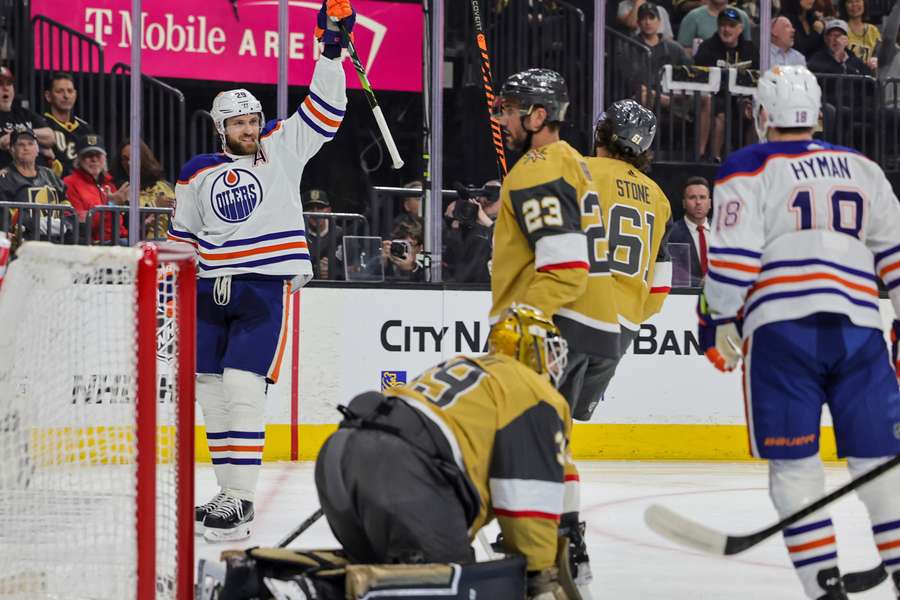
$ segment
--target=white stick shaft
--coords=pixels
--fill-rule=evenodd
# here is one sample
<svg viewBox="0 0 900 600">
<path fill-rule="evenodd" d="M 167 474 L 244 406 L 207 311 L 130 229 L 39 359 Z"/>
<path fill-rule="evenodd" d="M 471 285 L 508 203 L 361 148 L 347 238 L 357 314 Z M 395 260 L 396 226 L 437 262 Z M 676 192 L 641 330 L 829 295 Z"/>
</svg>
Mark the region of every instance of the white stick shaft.
<svg viewBox="0 0 900 600">
<path fill-rule="evenodd" d="M 373 107 L 373 113 L 385 143 L 388 149 L 392 162 L 393 169 L 400 169 L 404 163 L 400 156 L 399 152 L 388 127 L 380 106 L 377 105 Z"/>
</svg>

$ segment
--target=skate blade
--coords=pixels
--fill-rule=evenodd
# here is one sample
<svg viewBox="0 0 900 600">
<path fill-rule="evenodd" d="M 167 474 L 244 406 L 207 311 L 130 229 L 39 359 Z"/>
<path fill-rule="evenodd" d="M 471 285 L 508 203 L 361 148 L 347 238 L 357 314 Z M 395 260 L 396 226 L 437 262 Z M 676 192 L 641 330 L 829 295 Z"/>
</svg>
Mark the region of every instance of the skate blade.
<svg viewBox="0 0 900 600">
<path fill-rule="evenodd" d="M 249 523 L 243 524 L 237 527 L 230 529 L 205 528 L 203 535 L 204 539 L 208 542 L 215 543 L 215 542 L 236 541 L 249 538 L 251 534 L 251 528 Z"/>
</svg>

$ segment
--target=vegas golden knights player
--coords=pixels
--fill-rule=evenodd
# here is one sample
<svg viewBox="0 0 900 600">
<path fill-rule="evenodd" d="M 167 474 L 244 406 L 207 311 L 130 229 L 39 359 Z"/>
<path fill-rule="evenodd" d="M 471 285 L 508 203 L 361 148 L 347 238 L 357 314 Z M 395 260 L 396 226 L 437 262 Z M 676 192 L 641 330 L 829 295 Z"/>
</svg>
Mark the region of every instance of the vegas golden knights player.
<svg viewBox="0 0 900 600">
<path fill-rule="evenodd" d="M 327 440 L 317 460 L 315 477 L 320 502 L 332 530 L 353 563 L 467 563 L 475 559 L 470 545 L 478 530 L 496 518 L 501 528 L 504 550 L 526 557 L 529 600 L 579 600 L 568 572 L 568 540 L 557 536 L 566 485 L 577 485 L 576 471 L 568 447 L 572 424 L 568 404 L 552 384 L 565 367 L 567 345 L 551 321 L 530 307 L 514 307 L 504 312 L 490 331 L 488 355 L 478 357 L 458 356 L 429 369 L 409 383 L 380 392 L 363 393 L 341 409 L 345 417 L 336 433 Z M 499 596 L 492 597 L 517 598 L 515 589 Z"/>
<path fill-rule="evenodd" d="M 570 401 L 574 419 L 588 421 L 608 386 L 622 356 L 637 334 L 641 323 L 659 311 L 671 285 L 671 265 L 663 242 L 671 219 L 671 209 L 667 198 L 658 185 L 643 172 L 649 165 L 651 144 L 656 130 L 656 117 L 634 100 L 622 100 L 612 104 L 599 120 L 595 132 L 595 157 L 586 159 L 597 193 L 583 196 L 580 208 L 581 224 L 587 236 L 589 269 L 588 289 L 581 297 L 558 311 L 557 322 L 573 353 L 559 390 Z"/>
</svg>

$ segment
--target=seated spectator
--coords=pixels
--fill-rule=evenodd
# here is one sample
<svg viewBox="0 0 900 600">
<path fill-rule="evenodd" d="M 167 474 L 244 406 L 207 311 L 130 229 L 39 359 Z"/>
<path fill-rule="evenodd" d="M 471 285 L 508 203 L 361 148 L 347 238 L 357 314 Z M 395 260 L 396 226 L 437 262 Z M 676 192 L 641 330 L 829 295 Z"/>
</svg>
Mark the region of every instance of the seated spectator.
<svg viewBox="0 0 900 600">
<path fill-rule="evenodd" d="M 98 241 L 103 244 L 111 244 L 114 239 L 114 226 L 118 228 L 120 240 L 128 241 L 128 231 L 125 226 L 123 215 L 118 213 L 94 213 L 91 223 L 85 223 L 89 212 L 93 207 L 109 205 L 124 205 L 128 203 L 128 182 L 124 183 L 121 188 L 117 189 L 107 168 L 107 154 L 101 138 L 94 133 L 79 138 L 72 173 L 64 179 L 68 199 L 75 209 L 80 222 L 90 229 L 92 241 Z"/>
<path fill-rule="evenodd" d="M 10 133 L 17 129 L 26 129 L 32 132 L 39 143 L 41 154 L 46 159 L 52 160 L 53 154 L 51 147 L 55 140 L 55 136 L 42 116 L 14 102 L 16 97 L 15 80 L 13 73 L 7 66 L 1 66 L 0 71 L 0 167 L 6 166 L 12 162 Z"/>
<path fill-rule="evenodd" d="M 679 44 L 661 35 L 659 30 L 662 22 L 660 18 L 660 8 L 652 2 L 646 2 L 640 6 L 638 12 L 639 16 L 638 20 L 639 28 L 636 39 L 650 49 L 650 72 L 646 74 L 639 74 L 636 83 L 641 104 L 651 108 L 655 105 L 660 71 L 665 65 L 672 65 L 676 66 L 692 64 L 692 60 L 688 57 Z M 667 94 L 659 97 L 662 107 L 668 107 L 671 99 Z"/>
<path fill-rule="evenodd" d="M 401 225 L 417 225 L 424 228 L 423 219 L 421 215 L 422 195 L 406 197 L 402 199 L 402 208 L 401 212 L 394 220 L 392 226 L 392 231 Z M 402 186 L 407 189 L 415 189 L 422 190 L 423 186 L 421 181 L 413 181 Z"/>
<path fill-rule="evenodd" d="M 806 57 L 802 54 L 793 48 L 795 37 L 795 30 L 789 19 L 782 15 L 772 20 L 771 31 L 770 66 L 806 66 Z"/>
<path fill-rule="evenodd" d="M 874 74 L 865 63 L 852 53 L 848 51 L 849 40 L 848 35 L 849 30 L 846 22 L 838 19 L 833 19 L 826 24 L 824 38 L 826 47 L 808 58 L 808 68 L 815 73 L 849 75 L 870 75 Z"/>
<path fill-rule="evenodd" d="M 684 211 L 684 217 L 673 223 L 670 230 L 668 240 L 669 244 L 676 243 L 687 244 L 690 248 L 690 272 L 689 277 L 691 287 L 701 287 L 708 266 L 707 255 L 710 229 L 708 219 L 711 208 L 710 186 L 708 181 L 703 177 L 691 176 L 684 182 L 682 197 L 682 204 Z M 683 268 L 683 265 L 677 265 L 673 263 L 673 270 L 677 268 Z M 681 277 L 682 281 L 687 278 Z"/>
<path fill-rule="evenodd" d="M 483 188 L 490 193 L 474 198 L 460 198 L 450 203 L 445 211 L 447 226 L 444 231 L 445 249 L 445 279 L 462 283 L 490 282 L 490 273 L 488 267 L 492 252 L 491 247 L 494 224 L 498 216 L 501 203 L 499 202 L 500 182 L 495 179 L 484 184 Z"/>
<path fill-rule="evenodd" d="M 838 18 L 838 13 L 835 8 L 832 0 L 815 0 L 813 6 L 813 11 L 819 14 L 825 22 L 833 18 Z"/>
<path fill-rule="evenodd" d="M 641 9 L 648 4 L 648 0 L 620 0 L 618 6 L 618 13 L 617 18 L 626 30 L 636 35 L 640 33 L 639 24 Z M 654 4 L 655 9 L 654 13 L 660 21 L 657 33 L 667 40 L 672 40 L 674 36 L 669 14 L 664 7 Z"/>
<path fill-rule="evenodd" d="M 877 70 L 878 63 L 877 52 L 882 40 L 881 33 L 877 26 L 868 22 L 868 8 L 865 0 L 841 0 L 839 4 L 839 11 L 840 19 L 846 20 L 848 27 L 848 42 L 850 51 L 863 61 L 873 72 Z"/>
<path fill-rule="evenodd" d="M 323 280 L 339 280 L 344 278 L 343 267 L 343 244 L 344 230 L 331 219 L 306 216 L 307 225 L 306 236 L 315 278 Z M 304 212 L 321 213 L 331 213 L 332 209 L 327 194 L 324 190 L 315 189 L 302 193 L 302 201 Z"/>
<path fill-rule="evenodd" d="M 51 169 L 37 164 L 39 148 L 36 134 L 29 129 L 16 129 L 8 134 L 12 162 L 0 170 L 0 201 L 7 202 L 46 204 L 67 204 L 64 183 Z M 40 219 L 40 239 L 46 239 L 52 235 L 56 239 L 62 234 L 70 231 L 74 234 L 74 223 L 63 223 L 64 219 L 51 218 L 49 231 L 46 219 Z M 23 220 L 26 240 L 38 238 L 38 232 L 30 230 L 33 215 L 25 214 Z M 19 222 L 19 211 L 13 210 L 12 225 Z"/>
<path fill-rule="evenodd" d="M 174 209 L 175 201 L 175 193 L 173 187 L 165 178 L 165 174 L 159 161 L 146 142 L 140 141 L 140 179 L 139 206 L 143 208 L 163 208 Z M 130 160 L 132 149 L 130 141 L 127 137 L 120 145 L 116 156 L 116 160 L 112 170 L 115 183 L 121 187 L 129 181 Z M 144 239 L 155 240 L 165 240 L 170 218 L 168 214 L 147 214 L 144 218 Z"/>
<path fill-rule="evenodd" d="M 400 224 L 392 231 L 391 238 L 382 242 L 382 261 L 384 265 L 384 280 L 391 281 L 424 282 L 426 278 L 425 269 L 421 267 L 417 259 L 423 249 L 424 243 L 424 238 L 422 226 L 414 223 L 412 224 Z"/>
<path fill-rule="evenodd" d="M 699 44 L 715 35 L 719 26 L 718 18 L 727 5 L 726 0 L 708 0 L 708 4 L 696 8 L 686 15 L 679 27 L 678 36 L 678 41 L 689 55 L 693 55 Z M 746 41 L 751 42 L 751 25 L 748 15 L 742 10 L 732 8 L 736 12 L 742 25 L 741 34 Z"/>
<path fill-rule="evenodd" d="M 824 47 L 822 35 L 825 23 L 822 13 L 814 10 L 814 0 L 782 0 L 781 15 L 788 18 L 795 30 L 794 48 L 808 59 L 816 52 Z"/>
<path fill-rule="evenodd" d="M 74 115 L 73 108 L 78 98 L 78 94 L 74 84 L 73 76 L 68 73 L 58 72 L 53 74 L 44 91 L 44 98 L 50 109 L 43 115 L 54 134 L 53 152 L 61 168 L 61 172 L 56 174 L 65 177 L 72 172 L 76 152 L 77 140 L 82 136 L 95 133 L 94 129 L 85 121 Z"/>
<path fill-rule="evenodd" d="M 681 22 L 688 13 L 696 8 L 704 5 L 706 0 L 672 0 L 673 14 L 676 22 Z"/>
<path fill-rule="evenodd" d="M 717 19 L 719 24 L 716 34 L 702 43 L 698 49 L 695 58 L 696 65 L 713 67 L 723 63 L 727 65 L 738 65 L 744 68 L 759 69 L 759 53 L 754 44 L 743 37 L 744 25 L 737 8 L 728 7 L 721 11 Z M 700 118 L 707 122 L 710 118 L 710 112 L 715 114 L 712 146 L 710 158 L 717 162 L 721 162 L 721 155 L 724 142 L 726 125 L 725 120 L 726 102 L 732 101 L 731 114 L 740 118 L 740 126 L 749 126 L 751 121 L 750 106 L 746 100 L 740 101 L 734 97 L 728 97 L 721 93 L 716 95 L 713 105 L 702 105 Z M 706 140 L 701 137 L 699 145 L 701 156 L 706 145 Z M 723 77 L 723 86 L 727 83 Z"/>
</svg>

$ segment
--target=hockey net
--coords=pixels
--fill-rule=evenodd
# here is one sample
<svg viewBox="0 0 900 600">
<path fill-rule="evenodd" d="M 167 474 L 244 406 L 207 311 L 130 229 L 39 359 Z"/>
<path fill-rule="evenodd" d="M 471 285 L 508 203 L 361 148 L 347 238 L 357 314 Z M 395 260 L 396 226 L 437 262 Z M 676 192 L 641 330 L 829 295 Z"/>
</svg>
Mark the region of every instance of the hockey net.
<svg viewBox="0 0 900 600">
<path fill-rule="evenodd" d="M 77 247 L 31 242 L 19 249 L 0 291 L 0 598 L 135 599 L 186 599 L 191 596 L 193 571 L 193 488 L 194 254 L 167 247 L 119 248 Z"/>
</svg>

